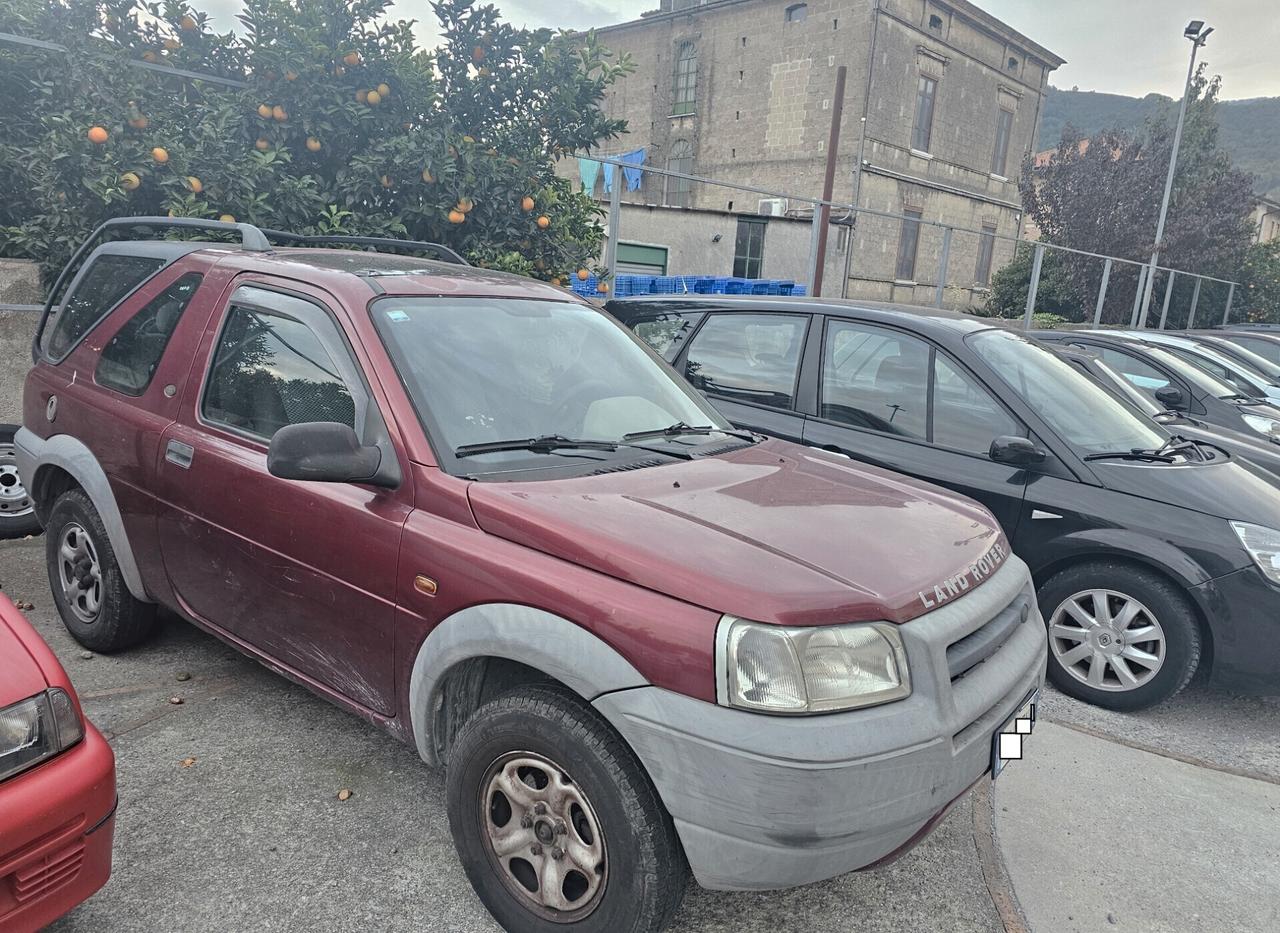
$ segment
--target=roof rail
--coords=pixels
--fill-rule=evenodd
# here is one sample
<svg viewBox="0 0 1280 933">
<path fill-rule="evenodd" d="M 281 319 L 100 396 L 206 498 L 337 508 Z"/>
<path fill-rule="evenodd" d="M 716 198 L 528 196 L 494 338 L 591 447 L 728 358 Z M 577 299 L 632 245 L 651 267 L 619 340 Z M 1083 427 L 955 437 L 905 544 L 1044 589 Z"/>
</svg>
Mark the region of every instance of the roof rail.
<svg viewBox="0 0 1280 933">
<path fill-rule="evenodd" d="M 269 239 L 283 241 L 291 244 L 304 246 L 345 245 L 371 247 L 375 252 L 380 247 L 387 250 L 402 249 L 409 249 L 421 252 L 432 252 L 440 256 L 440 261 L 461 265 L 471 265 L 461 255 L 454 250 L 440 243 L 393 238 L 344 235 L 306 235 L 270 229 L 260 231 Z"/>
<path fill-rule="evenodd" d="M 271 244 L 258 228 L 249 224 L 207 220 L 198 218 L 150 216 L 130 216 L 109 219 L 98 226 L 72 255 L 50 289 L 32 343 L 32 361 L 39 361 L 39 348 L 49 315 L 63 287 L 77 271 L 84 257 L 108 231 L 123 228 L 176 228 L 239 233 L 242 247 L 247 250 L 271 250 Z"/>
</svg>

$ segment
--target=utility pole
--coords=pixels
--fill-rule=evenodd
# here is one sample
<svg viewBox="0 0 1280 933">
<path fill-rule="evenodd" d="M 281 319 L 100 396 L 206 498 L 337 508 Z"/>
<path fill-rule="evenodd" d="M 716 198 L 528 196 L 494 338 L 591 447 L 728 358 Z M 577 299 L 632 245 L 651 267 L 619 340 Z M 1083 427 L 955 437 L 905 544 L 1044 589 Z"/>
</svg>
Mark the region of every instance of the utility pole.
<svg viewBox="0 0 1280 933">
<path fill-rule="evenodd" d="M 827 151 L 827 157 L 822 198 L 824 202 L 831 202 L 833 193 L 847 73 L 847 66 L 841 65 L 837 69 L 835 90 L 832 105 L 832 116 Z M 811 283 L 810 294 L 816 297 L 821 295 L 830 220 L 830 203 L 823 203 L 816 208 L 815 219 L 817 225 L 816 242 L 810 279 Z"/>
<path fill-rule="evenodd" d="M 1212 27 L 1206 27 L 1204 21 L 1192 20 L 1184 31 L 1184 36 L 1192 42 L 1190 62 L 1179 112 L 1155 238 L 1155 243 L 1148 270 L 1142 299 L 1141 312 L 1137 325 L 1140 329 L 1145 328 L 1153 290 L 1155 275 L 1162 246 L 1167 215 L 1175 174 L 1178 155 L 1198 49 L 1205 44 L 1209 35 L 1214 31 Z"/>
</svg>

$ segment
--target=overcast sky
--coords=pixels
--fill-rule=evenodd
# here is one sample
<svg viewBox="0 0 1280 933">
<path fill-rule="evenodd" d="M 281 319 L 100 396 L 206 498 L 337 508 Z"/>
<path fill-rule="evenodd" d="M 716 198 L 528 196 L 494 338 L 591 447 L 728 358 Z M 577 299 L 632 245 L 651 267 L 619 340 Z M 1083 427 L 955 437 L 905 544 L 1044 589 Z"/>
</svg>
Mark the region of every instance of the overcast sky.
<svg viewBox="0 0 1280 933">
<path fill-rule="evenodd" d="M 1275 0 L 975 0 L 979 6 L 1069 61 L 1050 78 L 1055 86 L 1142 96 L 1151 91 L 1181 97 L 1190 46 L 1180 33 L 1190 19 L 1204 19 L 1216 29 L 1202 53 L 1212 72 L 1223 76 L 1222 98 L 1231 99 L 1280 95 L 1280 13 Z M 644 10 L 657 8 L 657 0 L 495 0 L 508 19 L 518 25 L 587 28 L 635 18 Z M 419 35 L 425 44 L 434 44 L 434 18 L 426 0 L 398 0 L 393 6 L 394 15 L 419 20 Z M 231 28 L 241 0 L 195 0 L 214 17 L 217 28 Z"/>
</svg>

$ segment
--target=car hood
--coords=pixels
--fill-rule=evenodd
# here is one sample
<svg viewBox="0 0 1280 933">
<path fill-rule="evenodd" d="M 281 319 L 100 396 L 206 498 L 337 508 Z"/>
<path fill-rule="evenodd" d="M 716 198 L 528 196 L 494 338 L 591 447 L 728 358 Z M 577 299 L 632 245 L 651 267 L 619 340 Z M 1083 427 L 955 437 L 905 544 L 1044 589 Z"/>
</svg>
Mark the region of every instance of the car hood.
<svg viewBox="0 0 1280 933">
<path fill-rule="evenodd" d="M 1160 423 L 1170 433 L 1214 445 L 1228 452 L 1231 456 L 1245 458 L 1272 474 L 1280 473 L 1280 445 L 1265 439 L 1260 435 L 1237 431 L 1196 421 L 1180 418 Z"/>
<path fill-rule="evenodd" d="M 1275 478 L 1260 467 L 1242 460 L 1232 459 L 1214 463 L 1165 464 L 1123 460 L 1096 461 L 1089 464 L 1103 485 L 1112 490 L 1230 520 L 1240 520 L 1280 529 L 1280 487 Z"/>
<path fill-rule="evenodd" d="M 45 690 L 48 685 L 43 671 L 16 631 L 16 627 L 29 625 L 7 597 L 0 593 L 0 708 L 30 697 Z"/>
<path fill-rule="evenodd" d="M 714 611 L 766 622 L 801 625 L 874 620 L 904 622 L 981 583 L 1010 553 L 996 521 L 982 506 L 944 490 L 873 467 L 774 439 L 722 455 L 631 471 L 540 482 L 470 483 L 469 496 L 477 523 L 488 533 Z"/>
</svg>

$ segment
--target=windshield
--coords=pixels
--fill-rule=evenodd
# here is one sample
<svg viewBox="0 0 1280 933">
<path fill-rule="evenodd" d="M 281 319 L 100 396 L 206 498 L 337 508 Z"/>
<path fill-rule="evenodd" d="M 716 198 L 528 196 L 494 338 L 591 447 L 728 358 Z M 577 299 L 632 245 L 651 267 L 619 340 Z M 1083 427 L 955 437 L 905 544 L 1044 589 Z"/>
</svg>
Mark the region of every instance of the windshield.
<svg viewBox="0 0 1280 933">
<path fill-rule="evenodd" d="M 1153 416 L 1163 413 L 1165 409 L 1157 404 L 1103 360 L 1098 359 L 1093 362 L 1096 371 L 1129 400 L 1133 404 L 1146 414 Z"/>
<path fill-rule="evenodd" d="M 626 434 L 661 430 L 677 424 L 728 430 L 727 422 L 653 356 L 633 335 L 602 312 L 581 304 L 520 299 L 386 297 L 372 304 L 372 318 L 442 462 L 452 462 L 459 448 L 512 440 L 554 437 L 621 442 Z M 607 451 L 575 449 L 568 445 L 550 452 L 545 444 L 539 452 L 523 449 L 470 452 L 465 471 L 487 470 L 496 464 L 546 467 L 554 457 L 573 456 L 592 461 L 616 455 Z"/>
<path fill-rule="evenodd" d="M 1114 399 L 1108 392 L 1049 350 L 1019 335 L 1003 330 L 989 330 L 972 335 L 967 339 L 974 351 L 1065 441 L 1085 454 L 1159 448 L 1168 437 Z"/>
</svg>

